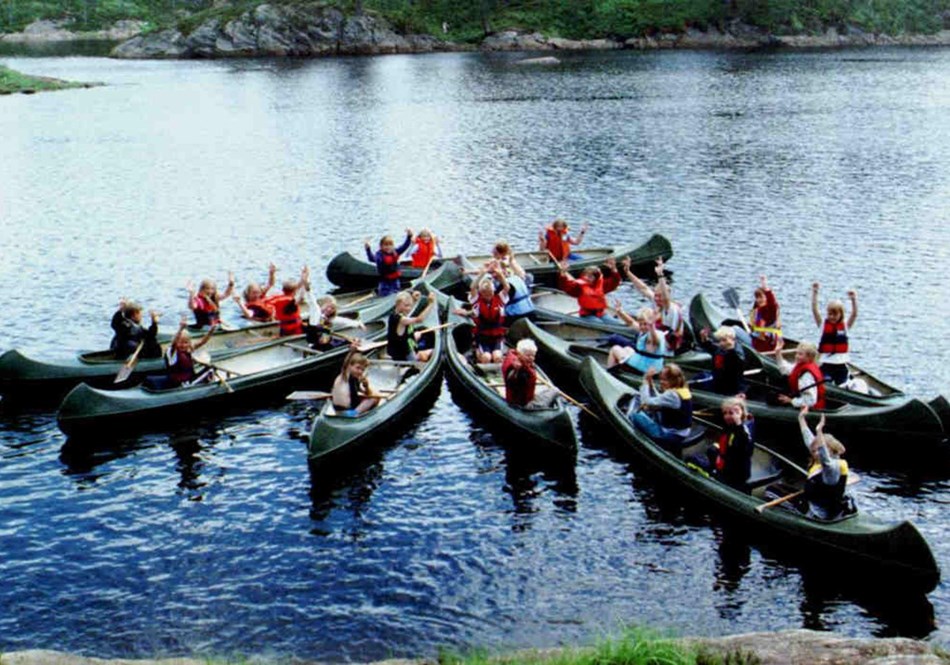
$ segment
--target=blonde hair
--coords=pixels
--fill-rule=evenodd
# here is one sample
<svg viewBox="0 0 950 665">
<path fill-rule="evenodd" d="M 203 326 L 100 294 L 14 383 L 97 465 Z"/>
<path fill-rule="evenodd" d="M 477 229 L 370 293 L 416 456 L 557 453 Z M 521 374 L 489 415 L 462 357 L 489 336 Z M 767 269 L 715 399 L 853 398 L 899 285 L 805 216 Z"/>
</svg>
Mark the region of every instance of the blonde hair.
<svg viewBox="0 0 950 665">
<path fill-rule="evenodd" d="M 316 302 L 319 307 L 322 308 L 329 304 L 336 306 L 337 302 L 334 296 L 330 295 L 324 295 L 317 299 Z"/>
<path fill-rule="evenodd" d="M 292 279 L 287 279 L 282 284 L 282 290 L 285 295 L 289 295 L 293 293 L 298 287 L 298 282 Z"/>
<path fill-rule="evenodd" d="M 739 397 L 731 397 L 723 401 L 720 408 L 723 412 L 734 407 L 740 407 L 743 421 L 748 419 L 748 413 L 746 401 Z"/>
<path fill-rule="evenodd" d="M 393 237 L 389 235 L 384 235 L 380 240 L 379 244 L 381 248 L 384 244 L 395 244 Z"/>
<path fill-rule="evenodd" d="M 814 361 L 818 357 L 818 353 L 817 348 L 814 343 L 808 342 L 802 342 L 798 344 L 797 350 L 802 352 L 810 361 Z"/>
<path fill-rule="evenodd" d="M 355 352 L 350 356 L 345 369 L 347 370 L 353 366 L 358 366 L 367 367 L 369 364 L 369 360 L 366 356 L 359 352 Z"/>
<path fill-rule="evenodd" d="M 827 311 L 830 313 L 836 313 L 839 317 L 843 319 L 845 315 L 844 305 L 842 301 L 837 299 L 835 299 L 828 302 L 827 307 Z"/>
<path fill-rule="evenodd" d="M 844 455 L 846 451 L 846 449 L 842 442 L 832 435 L 830 434 L 824 434 L 823 436 L 825 445 L 829 452 L 836 457 L 840 457 Z"/>
<path fill-rule="evenodd" d="M 723 339 L 729 339 L 735 342 L 736 334 L 734 329 L 730 327 L 726 326 L 722 326 L 717 329 L 713 335 L 714 338 L 718 340 Z"/>
<path fill-rule="evenodd" d="M 395 298 L 395 304 L 399 305 L 407 302 L 411 303 L 415 302 L 411 291 L 405 290 L 398 293 Z"/>
<path fill-rule="evenodd" d="M 647 307 L 643 307 L 637 311 L 636 317 L 637 321 L 642 320 L 646 323 L 652 324 L 656 322 L 657 316 L 656 312 L 651 308 Z"/>
<path fill-rule="evenodd" d="M 569 227 L 568 223 L 564 219 L 558 218 L 552 222 L 552 228 L 557 229 L 561 226 L 565 231 Z"/>
</svg>

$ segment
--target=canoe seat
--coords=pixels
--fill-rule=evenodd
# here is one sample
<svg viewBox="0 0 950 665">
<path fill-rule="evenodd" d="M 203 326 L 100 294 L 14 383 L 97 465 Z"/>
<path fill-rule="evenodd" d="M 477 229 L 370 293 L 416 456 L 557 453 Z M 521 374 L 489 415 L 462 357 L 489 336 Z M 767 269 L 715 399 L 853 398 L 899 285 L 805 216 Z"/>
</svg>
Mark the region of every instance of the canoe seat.
<svg viewBox="0 0 950 665">
<path fill-rule="evenodd" d="M 749 493 L 754 489 L 770 485 L 782 479 L 783 473 L 781 469 L 773 470 L 757 469 L 753 467 L 751 474 L 746 483 Z"/>
<path fill-rule="evenodd" d="M 693 425 L 688 435 L 685 439 L 682 445 L 682 448 L 688 448 L 701 442 L 705 437 L 707 433 L 707 428 L 702 425 Z"/>
</svg>

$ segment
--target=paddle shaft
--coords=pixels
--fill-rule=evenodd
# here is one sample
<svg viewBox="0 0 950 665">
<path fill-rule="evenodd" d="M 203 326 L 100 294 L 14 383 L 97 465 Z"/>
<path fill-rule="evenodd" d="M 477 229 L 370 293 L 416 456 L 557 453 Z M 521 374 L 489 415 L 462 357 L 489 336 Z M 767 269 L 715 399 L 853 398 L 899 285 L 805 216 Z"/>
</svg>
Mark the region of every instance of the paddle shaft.
<svg viewBox="0 0 950 665">
<path fill-rule="evenodd" d="M 341 309 L 349 309 L 356 305 L 368 300 L 376 295 L 373 291 L 358 298 L 351 302 L 344 305 Z"/>
<path fill-rule="evenodd" d="M 601 420 L 600 416 L 585 405 L 572 397 L 552 384 L 546 378 L 539 374 L 537 376 L 538 381 L 544 385 L 553 389 L 564 399 L 578 407 L 599 421 Z"/>
<path fill-rule="evenodd" d="M 138 361 L 138 357 L 144 346 L 144 340 L 141 340 L 132 354 L 119 370 L 115 378 L 114 383 L 120 383 L 126 380 L 132 372 Z"/>
<path fill-rule="evenodd" d="M 420 280 L 424 280 L 434 259 L 436 258 L 434 253 L 429 259 L 421 275 Z"/>
<path fill-rule="evenodd" d="M 805 490 L 802 489 L 762 504 L 756 507 L 755 509 L 759 514 L 770 508 L 779 505 L 796 498 L 804 494 Z M 857 476 L 849 473 L 847 483 L 848 486 L 855 484 L 861 479 Z"/>
</svg>

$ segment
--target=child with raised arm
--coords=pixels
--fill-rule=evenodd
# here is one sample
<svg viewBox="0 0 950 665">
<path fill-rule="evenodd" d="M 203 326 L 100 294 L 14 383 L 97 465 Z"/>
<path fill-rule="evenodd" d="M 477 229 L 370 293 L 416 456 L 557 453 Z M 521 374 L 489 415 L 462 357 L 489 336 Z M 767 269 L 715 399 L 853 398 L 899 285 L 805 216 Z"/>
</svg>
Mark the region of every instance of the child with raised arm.
<svg viewBox="0 0 950 665">
<path fill-rule="evenodd" d="M 713 368 L 707 389 L 722 395 L 733 396 L 744 392 L 746 383 L 744 377 L 745 360 L 742 348 L 737 345 L 735 329 L 728 326 L 721 326 L 712 334 L 715 344 L 710 339 L 710 333 L 708 328 L 703 328 L 700 332 L 700 346 L 713 356 Z M 693 381 L 699 388 L 700 382 L 708 379 Z"/>
<path fill-rule="evenodd" d="M 275 314 L 273 306 L 267 299 L 267 293 L 275 285 L 276 267 L 272 262 L 268 270 L 268 280 L 265 286 L 261 287 L 257 282 L 250 282 L 243 291 L 243 302 L 239 296 L 235 295 L 234 300 L 241 310 L 243 318 L 259 322 L 268 322 L 274 320 Z"/>
<path fill-rule="evenodd" d="M 357 417 L 375 407 L 379 402 L 379 398 L 374 396 L 368 378 L 365 374 L 370 362 L 359 350 L 359 344 L 353 343 L 343 363 L 342 370 L 335 380 L 332 389 L 332 401 L 334 406 L 342 416 Z"/>
<path fill-rule="evenodd" d="M 299 280 L 289 279 L 284 281 L 282 285 L 282 294 L 268 298 L 266 302 L 273 308 L 275 318 L 278 322 L 281 337 L 304 334 L 303 323 L 299 305 L 305 300 L 306 286 L 309 282 L 309 267 L 303 266 Z"/>
<path fill-rule="evenodd" d="M 584 222 L 577 238 L 570 236 L 568 223 L 562 219 L 556 219 L 539 233 L 539 247 L 542 252 L 549 252 L 558 263 L 582 258 L 580 256 L 571 252 L 571 247 L 581 243 L 589 227 L 588 223 Z"/>
<path fill-rule="evenodd" d="M 658 281 L 656 287 L 652 288 L 636 276 L 631 270 L 631 260 L 628 256 L 622 260 L 621 265 L 626 276 L 633 284 L 636 290 L 653 303 L 655 312 L 656 326 L 666 337 L 667 347 L 674 353 L 683 346 L 685 339 L 685 319 L 681 306 L 672 300 L 671 288 L 665 277 L 665 265 L 661 257 L 657 259 L 655 269 Z"/>
<path fill-rule="evenodd" d="M 845 306 L 840 300 L 832 300 L 827 304 L 826 316 L 823 321 L 818 303 L 820 284 L 816 281 L 812 286 L 812 309 L 814 320 L 821 330 L 821 336 L 818 347 L 820 367 L 824 375 L 830 379 L 837 385 L 845 385 L 849 379 L 849 370 L 847 365 L 850 360 L 849 351 L 848 332 L 853 326 L 858 314 L 857 297 L 856 291 L 852 289 L 846 292 L 851 304 L 851 313 L 845 324 Z"/>
<path fill-rule="evenodd" d="M 615 260 L 610 257 L 605 260 L 604 270 L 594 266 L 588 267 L 583 270 L 580 277 L 575 279 L 567 271 L 566 262 L 559 263 L 559 287 L 568 294 L 577 298 L 579 309 L 578 313 L 581 319 L 593 321 L 602 321 L 608 323 L 618 323 L 617 319 L 607 313 L 608 306 L 606 294 L 616 289 L 621 282 L 621 276 L 617 269 Z"/>
<path fill-rule="evenodd" d="M 142 325 L 143 309 L 141 305 L 135 302 L 121 299 L 117 310 L 112 317 L 110 325 L 114 333 L 110 346 L 117 360 L 125 360 L 135 353 L 138 346 L 142 343 L 142 348 L 138 355 L 143 358 L 159 358 L 162 354 L 161 347 L 157 341 L 157 334 L 159 315 L 158 311 L 150 310 L 151 325 L 147 329 Z"/>
<path fill-rule="evenodd" d="M 413 238 L 412 230 L 407 227 L 405 240 L 399 247 L 395 246 L 394 239 L 388 235 L 382 237 L 379 244 L 379 250 L 374 253 L 368 239 L 364 243 L 364 247 L 368 261 L 375 263 L 379 278 L 379 283 L 377 289 L 377 293 L 382 296 L 391 295 L 399 292 L 401 273 L 399 265 L 400 256 L 409 248 Z"/>
<path fill-rule="evenodd" d="M 233 273 L 228 272 L 228 287 L 223 294 L 219 294 L 216 284 L 213 280 L 207 279 L 202 280 L 198 290 L 194 290 L 194 284 L 190 281 L 185 284 L 188 292 L 188 307 L 194 314 L 196 327 L 202 327 L 220 324 L 220 305 L 222 301 L 231 297 L 235 284 Z"/>
<path fill-rule="evenodd" d="M 643 432 L 666 449 L 675 452 L 679 451 L 689 434 L 692 424 L 693 400 L 684 374 L 678 365 L 671 363 L 663 368 L 659 373 L 659 390 L 654 383 L 655 369 L 648 370 L 640 387 L 639 399 L 631 405 L 636 409 L 629 417 L 637 429 Z"/>
<path fill-rule="evenodd" d="M 808 516 L 819 519 L 832 520 L 843 514 L 854 512 L 855 508 L 853 500 L 846 491 L 848 480 L 849 470 L 847 462 L 841 458 L 845 453 L 845 446 L 833 436 L 824 432 L 825 418 L 823 413 L 813 435 L 805 418 L 809 406 L 803 405 L 799 412 L 799 424 L 804 443 L 811 453 L 811 461 L 804 489 L 804 495 L 808 502 Z"/>
<path fill-rule="evenodd" d="M 752 337 L 752 345 L 755 350 L 762 353 L 774 351 L 778 339 L 781 335 L 781 325 L 779 305 L 772 290 L 768 285 L 766 275 L 760 275 L 760 286 L 754 290 L 754 305 L 749 316 L 750 333 Z"/>
<path fill-rule="evenodd" d="M 210 339 L 218 324 L 212 324 L 209 329 L 198 342 L 194 343 L 186 329 L 188 324 L 186 319 L 182 318 L 177 332 L 170 344 L 165 354 L 165 360 L 167 375 L 163 387 L 171 388 L 190 385 L 197 382 L 206 375 L 199 376 L 195 370 L 194 352 L 206 344 Z"/>
<path fill-rule="evenodd" d="M 536 316 L 534 303 L 531 298 L 531 287 L 533 283 L 533 276 L 525 271 L 513 254 L 507 242 L 499 241 L 493 249 L 493 256 L 504 273 L 509 286 L 509 297 L 505 307 L 505 313 L 506 321 L 509 327 L 519 318 L 527 318 L 534 321 Z"/>
<path fill-rule="evenodd" d="M 417 316 L 410 316 L 415 305 L 421 298 L 421 292 L 405 290 L 397 294 L 393 312 L 389 318 L 387 328 L 387 353 L 393 360 L 427 362 L 432 354 L 432 349 L 419 349 L 421 334 L 415 330 L 415 326 L 425 321 L 437 301 L 434 294 L 429 294 L 427 304 Z"/>
<path fill-rule="evenodd" d="M 482 268 L 471 286 L 469 301 L 472 305 L 471 316 L 475 324 L 474 340 L 476 361 L 480 363 L 502 363 L 504 351 L 503 343 L 506 330 L 505 307 L 509 299 L 510 287 L 503 268 L 496 262 L 492 261 L 489 265 Z M 498 281 L 500 288 L 496 291 L 493 279 Z"/>
<path fill-rule="evenodd" d="M 431 260 L 442 258 L 442 250 L 438 238 L 432 233 L 430 229 L 423 227 L 416 236 L 409 249 L 412 267 L 417 268 L 424 268 L 429 264 Z"/>
<path fill-rule="evenodd" d="M 338 304 L 333 295 L 326 295 L 319 298 L 315 298 L 311 290 L 307 287 L 306 294 L 309 312 L 309 319 L 304 328 L 308 344 L 313 348 L 319 350 L 327 350 L 341 346 L 349 339 L 339 334 L 335 335 L 332 333 L 349 329 L 356 329 L 365 330 L 365 325 L 357 318 L 338 316 Z"/>
<path fill-rule="evenodd" d="M 810 407 L 822 410 L 826 408 L 825 391 L 825 379 L 816 361 L 818 354 L 815 346 L 807 342 L 801 342 L 795 350 L 795 361 L 794 366 L 783 358 L 780 353 L 784 347 L 784 339 L 778 338 L 776 348 L 776 362 L 780 371 L 788 377 L 788 385 L 791 394 L 779 394 L 777 398 L 780 403 L 797 407 Z"/>
<path fill-rule="evenodd" d="M 609 351 L 607 365 L 608 369 L 617 365 L 626 363 L 630 367 L 641 373 L 645 373 L 651 369 L 658 372 L 663 368 L 664 357 L 668 356 L 665 336 L 655 328 L 655 314 L 652 309 L 644 307 L 637 312 L 636 318 L 631 317 L 622 308 L 620 301 L 615 301 L 615 310 L 618 316 L 628 325 L 638 325 L 639 332 L 633 346 L 622 344 L 613 345 Z"/>
</svg>

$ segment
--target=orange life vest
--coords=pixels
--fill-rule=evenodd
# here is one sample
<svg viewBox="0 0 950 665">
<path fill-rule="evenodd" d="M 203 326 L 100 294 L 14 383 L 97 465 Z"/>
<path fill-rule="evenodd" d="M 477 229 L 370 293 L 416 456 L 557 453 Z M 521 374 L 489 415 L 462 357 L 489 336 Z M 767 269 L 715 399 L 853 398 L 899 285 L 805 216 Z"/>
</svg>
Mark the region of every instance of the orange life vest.
<svg viewBox="0 0 950 665">
<path fill-rule="evenodd" d="M 476 326 L 476 336 L 483 338 L 499 338 L 505 336 L 504 319 L 504 306 L 499 296 L 495 293 L 489 302 L 480 297 L 473 307 L 474 319 Z"/>
<path fill-rule="evenodd" d="M 415 240 L 416 249 L 411 258 L 411 265 L 416 268 L 424 268 L 435 254 L 435 243 L 431 238 L 427 241 L 418 237 Z"/>
<path fill-rule="evenodd" d="M 806 372 L 810 373 L 814 379 L 817 392 L 817 397 L 814 409 L 826 409 L 824 377 L 818 365 L 812 362 L 808 363 L 799 363 L 794 366 L 788 377 L 789 386 L 794 395 L 799 395 L 799 378 Z"/>
<path fill-rule="evenodd" d="M 546 228 L 545 233 L 545 242 L 547 250 L 559 261 L 565 260 L 570 253 L 571 249 L 567 226 L 561 234 L 551 225 Z"/>
<path fill-rule="evenodd" d="M 579 316 L 602 316 L 607 307 L 607 299 L 604 292 L 604 285 L 603 278 L 601 277 L 591 283 L 584 279 L 579 280 L 580 290 L 580 294 L 577 298 L 580 309 Z"/>
<path fill-rule="evenodd" d="M 303 325 L 296 299 L 293 295 L 279 295 L 268 299 L 267 301 L 274 309 L 275 316 L 279 324 L 280 336 L 287 336 L 303 334 Z"/>
</svg>

